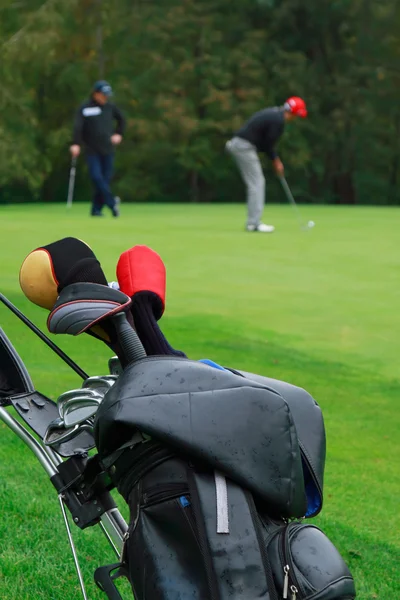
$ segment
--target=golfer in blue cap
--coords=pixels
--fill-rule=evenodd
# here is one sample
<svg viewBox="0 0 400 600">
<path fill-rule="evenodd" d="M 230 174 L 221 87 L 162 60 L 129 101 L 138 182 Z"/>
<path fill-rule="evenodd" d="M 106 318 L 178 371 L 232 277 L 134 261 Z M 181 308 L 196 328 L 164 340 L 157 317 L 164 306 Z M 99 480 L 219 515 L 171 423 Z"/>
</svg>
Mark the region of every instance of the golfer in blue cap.
<svg viewBox="0 0 400 600">
<path fill-rule="evenodd" d="M 125 127 L 125 120 L 119 108 L 108 100 L 113 94 L 110 84 L 102 79 L 94 84 L 89 100 L 81 105 L 76 114 L 73 133 L 73 140 L 70 149 L 72 157 L 76 159 L 84 148 L 90 176 L 94 189 L 94 194 L 91 212 L 91 216 L 102 216 L 102 209 L 104 204 L 109 207 L 114 217 L 118 217 L 120 213 L 119 206 L 119 198 L 114 197 L 110 188 L 114 165 L 115 147 L 121 143 Z"/>
</svg>

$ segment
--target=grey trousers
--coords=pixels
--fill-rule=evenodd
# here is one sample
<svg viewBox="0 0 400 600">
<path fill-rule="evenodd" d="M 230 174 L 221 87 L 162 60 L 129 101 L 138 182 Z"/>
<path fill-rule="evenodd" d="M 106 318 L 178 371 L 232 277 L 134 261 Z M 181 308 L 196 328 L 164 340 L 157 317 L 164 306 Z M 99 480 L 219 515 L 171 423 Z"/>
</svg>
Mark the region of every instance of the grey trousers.
<svg viewBox="0 0 400 600">
<path fill-rule="evenodd" d="M 247 200 L 248 212 L 247 225 L 258 226 L 260 223 L 264 207 L 265 197 L 265 180 L 256 147 L 246 140 L 235 136 L 226 143 L 226 150 L 234 157 L 247 189 Z"/>
</svg>

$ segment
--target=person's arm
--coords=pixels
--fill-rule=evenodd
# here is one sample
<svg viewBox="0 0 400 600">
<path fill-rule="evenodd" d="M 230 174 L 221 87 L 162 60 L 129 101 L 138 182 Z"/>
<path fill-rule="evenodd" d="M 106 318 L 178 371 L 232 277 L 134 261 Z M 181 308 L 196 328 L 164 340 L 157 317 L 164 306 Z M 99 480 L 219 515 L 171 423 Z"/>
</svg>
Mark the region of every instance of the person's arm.
<svg viewBox="0 0 400 600">
<path fill-rule="evenodd" d="M 76 113 L 73 128 L 73 136 L 72 143 L 70 147 L 70 151 L 73 157 L 77 157 L 80 153 L 82 142 L 83 129 L 84 119 L 81 107 Z"/>
<path fill-rule="evenodd" d="M 278 155 L 273 146 L 268 143 L 267 142 L 265 152 L 272 162 L 273 161 L 277 158 L 278 158 Z"/>
<path fill-rule="evenodd" d="M 264 145 L 264 150 L 267 155 L 270 159 L 272 163 L 275 173 L 279 176 L 283 176 L 284 174 L 284 166 L 279 156 L 274 148 L 274 146 L 268 142 Z"/>
<path fill-rule="evenodd" d="M 265 140 L 265 152 L 272 162 L 272 164 L 276 174 L 281 177 L 284 176 L 284 166 L 280 158 L 274 147 L 277 140 L 280 136 L 282 132 L 278 124 L 273 123 L 271 127 L 270 131 Z"/>
<path fill-rule="evenodd" d="M 283 177 L 284 175 L 284 166 L 280 158 L 276 155 L 274 159 L 272 161 L 273 167 L 277 176 L 279 177 Z"/>
<path fill-rule="evenodd" d="M 126 121 L 120 109 L 115 105 L 113 107 L 113 116 L 117 123 L 115 133 L 120 135 L 123 136 L 126 128 Z"/>
<path fill-rule="evenodd" d="M 111 136 L 111 140 L 114 145 L 117 145 L 121 143 L 123 134 L 125 130 L 126 124 L 124 116 L 120 110 L 117 106 L 113 105 L 113 116 L 117 123 L 115 133 Z"/>
<path fill-rule="evenodd" d="M 82 108 L 78 108 L 80 109 L 76 112 L 74 123 L 73 132 L 73 138 L 72 143 L 76 145 L 82 145 L 82 139 L 83 131 L 84 119 L 82 111 Z"/>
</svg>

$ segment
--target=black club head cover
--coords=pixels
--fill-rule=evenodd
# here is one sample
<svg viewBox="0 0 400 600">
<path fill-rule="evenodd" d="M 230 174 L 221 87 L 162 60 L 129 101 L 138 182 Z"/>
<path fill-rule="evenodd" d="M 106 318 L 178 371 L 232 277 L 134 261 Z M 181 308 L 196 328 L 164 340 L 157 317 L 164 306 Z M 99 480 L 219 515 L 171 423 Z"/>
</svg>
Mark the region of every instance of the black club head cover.
<svg viewBox="0 0 400 600">
<path fill-rule="evenodd" d="M 34 250 L 25 258 L 20 270 L 20 287 L 29 300 L 42 307 L 50 310 L 54 305 L 60 292 L 68 285 L 72 283 L 85 282 L 97 283 L 107 285 L 107 280 L 95 255 L 89 246 L 78 238 L 67 237 Z"/>
<path fill-rule="evenodd" d="M 27 256 L 21 267 L 19 276 L 21 289 L 29 300 L 41 307 L 52 310 L 60 292 L 70 284 L 83 283 L 95 283 L 108 286 L 107 280 L 99 262 L 91 248 L 84 242 L 76 238 L 67 237 L 34 250 Z M 116 338 L 115 327 L 105 320 L 89 329 L 87 333 L 105 342 L 116 354 L 120 354 Z M 127 316 L 132 325 L 133 320 L 128 312 Z"/>
</svg>

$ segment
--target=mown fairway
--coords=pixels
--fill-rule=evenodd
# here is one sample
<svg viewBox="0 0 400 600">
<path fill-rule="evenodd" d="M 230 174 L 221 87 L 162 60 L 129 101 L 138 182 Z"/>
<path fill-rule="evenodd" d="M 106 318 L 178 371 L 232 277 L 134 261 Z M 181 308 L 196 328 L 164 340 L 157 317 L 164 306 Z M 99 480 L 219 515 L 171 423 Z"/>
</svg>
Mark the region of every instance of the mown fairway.
<svg viewBox="0 0 400 600">
<path fill-rule="evenodd" d="M 243 231 L 244 207 L 215 205 L 155 205 L 123 205 L 121 219 L 89 219 L 87 205 L 74 205 L 69 214 L 63 206 L 1 206 L 1 267 L 0 290 L 45 331 L 46 312 L 29 303 L 19 290 L 18 275 L 23 258 L 34 248 L 71 234 L 86 241 L 95 251 L 109 280 L 115 280 L 115 264 L 121 252 L 136 244 L 146 244 L 161 254 L 167 267 L 167 310 L 160 324 L 174 346 L 184 350 L 192 359 L 208 357 L 223 364 L 275 377 L 306 388 L 322 406 L 327 434 L 327 454 L 324 509 L 315 522 L 328 534 L 348 562 L 356 580 L 359 600 L 386 600 L 400 598 L 400 536 L 398 522 L 400 483 L 399 357 L 400 353 L 399 210 L 389 208 L 303 207 L 304 218 L 316 220 L 316 229 L 306 233 L 299 230 L 289 206 L 269 206 L 264 219 L 278 227 L 274 235 L 250 234 Z M 0 421 L 0 600 L 72 600 L 80 596 L 55 492 L 38 463 L 26 448 Z M 1 304 L 0 324 L 23 357 L 38 389 L 55 399 L 60 392 L 79 385 L 79 379 Z M 91 600 L 105 598 L 91 581 L 95 567 L 115 560 L 98 528 L 81 532 L 75 527 L 75 536 Z M 89 337 L 71 338 L 57 336 L 56 342 L 91 374 L 106 374 L 109 349 Z"/>
</svg>

